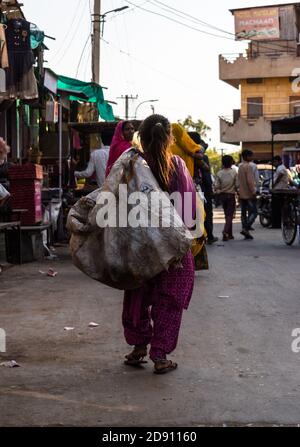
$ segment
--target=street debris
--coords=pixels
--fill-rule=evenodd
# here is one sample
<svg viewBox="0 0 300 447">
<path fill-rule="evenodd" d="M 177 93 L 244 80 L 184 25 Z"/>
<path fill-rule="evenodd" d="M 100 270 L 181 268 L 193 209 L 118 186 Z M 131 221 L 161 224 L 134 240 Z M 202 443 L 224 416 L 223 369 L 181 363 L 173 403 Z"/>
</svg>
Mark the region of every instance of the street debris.
<svg viewBox="0 0 300 447">
<path fill-rule="evenodd" d="M 218 296 L 219 299 L 228 299 L 231 297 L 227 296 L 223 295 L 225 296 Z"/>
<path fill-rule="evenodd" d="M 46 275 L 50 277 L 56 277 L 58 274 L 59 273 L 55 271 L 51 268 L 48 268 L 50 269 L 46 272 L 41 270 L 38 272 L 43 275 Z"/>
<path fill-rule="evenodd" d="M 20 366 L 16 361 L 12 360 L 13 361 L 9 361 L 0 363 L 0 367 L 4 367 L 13 368 L 20 367 Z"/>
<path fill-rule="evenodd" d="M 47 276 L 52 277 L 56 277 L 58 274 L 59 273 L 55 271 L 51 268 L 50 268 L 47 273 Z"/>
<path fill-rule="evenodd" d="M 67 331 L 71 331 L 75 329 L 75 327 L 64 327 L 64 330 Z"/>
<path fill-rule="evenodd" d="M 91 328 L 95 328 L 99 326 L 99 324 L 92 322 L 91 323 L 90 322 L 88 326 Z"/>
<path fill-rule="evenodd" d="M 45 259 L 49 261 L 53 261 L 58 259 L 58 256 L 54 254 L 50 254 L 47 256 L 45 256 Z"/>
</svg>

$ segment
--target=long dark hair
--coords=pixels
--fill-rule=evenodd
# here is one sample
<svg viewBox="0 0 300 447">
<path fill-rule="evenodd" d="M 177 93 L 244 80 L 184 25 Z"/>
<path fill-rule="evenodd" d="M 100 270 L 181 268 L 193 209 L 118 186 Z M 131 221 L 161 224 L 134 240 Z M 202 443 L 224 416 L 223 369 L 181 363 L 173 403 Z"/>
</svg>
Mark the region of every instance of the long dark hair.
<svg viewBox="0 0 300 447">
<path fill-rule="evenodd" d="M 170 177 L 174 169 L 172 158 L 172 154 L 170 150 L 171 136 L 171 125 L 167 118 L 161 115 L 154 114 L 145 119 L 139 128 L 139 132 L 142 146 L 152 171 L 158 182 L 163 191 L 169 191 Z"/>
</svg>

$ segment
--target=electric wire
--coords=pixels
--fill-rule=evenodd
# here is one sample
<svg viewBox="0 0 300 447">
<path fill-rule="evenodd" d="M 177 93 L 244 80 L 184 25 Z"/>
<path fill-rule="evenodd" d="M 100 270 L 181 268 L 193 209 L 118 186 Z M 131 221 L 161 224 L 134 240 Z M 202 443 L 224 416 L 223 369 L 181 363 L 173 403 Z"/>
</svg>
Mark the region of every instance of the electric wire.
<svg viewBox="0 0 300 447">
<path fill-rule="evenodd" d="M 131 8 L 127 9 L 126 10 L 119 13 L 117 14 L 119 15 L 114 15 L 106 19 L 107 22 L 114 20 L 116 18 L 135 11 L 136 7 L 129 7 Z M 145 0 L 140 6 L 146 5 L 145 4 L 150 2 L 152 0 Z"/>
<path fill-rule="evenodd" d="M 87 39 L 85 43 L 82 51 L 81 54 L 77 67 L 75 78 L 77 78 L 79 71 L 80 66 L 86 49 L 88 43 L 91 38 L 91 34 L 89 34 Z"/>
<path fill-rule="evenodd" d="M 87 54 L 87 59 L 85 63 L 84 78 L 85 81 L 87 82 L 91 81 L 92 76 L 91 75 L 91 40 L 90 43 L 88 47 Z M 90 75 L 88 80 L 88 69 L 90 69 Z"/>
<path fill-rule="evenodd" d="M 145 62 L 144 62 L 128 53 L 122 49 L 119 48 L 114 45 L 110 42 L 103 38 L 101 38 L 102 41 L 113 48 L 117 51 L 124 55 L 125 55 L 130 58 L 137 63 L 141 65 L 142 65 L 148 69 L 150 69 L 155 72 L 167 78 L 168 78 L 184 87 L 189 89 L 195 93 L 195 88 L 194 88 L 189 84 L 185 84 L 185 83 L 169 74 L 166 73 L 152 66 Z"/>
<path fill-rule="evenodd" d="M 129 80 L 130 76 L 128 72 L 128 68 L 123 57 L 121 57 L 120 60 L 120 62 L 122 66 L 122 70 L 123 76 L 122 76 L 124 84 L 126 90 L 130 88 L 130 84 Z M 116 21 L 113 22 L 114 32 L 115 34 L 118 47 L 120 47 L 120 34 L 117 25 Z"/>
<path fill-rule="evenodd" d="M 183 11 L 179 10 L 164 3 L 158 0 L 150 0 L 151 3 L 156 2 L 154 3 L 159 4 L 165 6 L 170 10 L 176 11 L 186 17 L 191 19 L 195 24 L 195 21 L 204 25 L 205 26 L 233 36 L 236 37 L 236 34 L 230 32 L 226 30 L 216 27 L 213 25 L 209 23 L 199 19 L 196 17 L 186 13 Z M 286 46 L 280 45 L 277 41 L 276 43 L 277 47 L 283 48 L 286 49 Z M 258 42 L 258 41 L 254 39 L 249 38 L 244 40 L 248 40 L 252 42 Z M 272 47 L 264 47 L 269 49 Z M 261 44 L 261 40 L 259 43 Z M 262 45 L 266 45 L 264 44 L 262 44 Z M 272 49 L 274 49 L 273 46 Z"/>
<path fill-rule="evenodd" d="M 130 58 L 137 63 L 146 67 L 158 73 L 163 76 L 168 78 L 185 87 L 192 90 L 194 92 L 195 92 L 195 88 L 194 87 L 179 80 L 171 75 L 164 72 L 155 68 L 148 64 L 136 58 L 129 53 L 113 45 L 105 39 L 101 38 L 102 41 L 108 45 L 112 46 L 113 47 L 122 54 L 123 54 Z M 287 102 L 265 103 L 263 103 L 263 106 L 284 105 L 289 105 L 296 104 L 300 102 L 300 94 L 299 96 L 299 100 L 295 100 Z M 241 104 L 258 105 L 262 105 L 262 103 L 251 102 L 245 101 L 241 101 Z"/>
<path fill-rule="evenodd" d="M 220 32 L 230 35 L 235 36 L 235 34 L 217 27 L 197 18 L 197 17 L 193 16 L 175 8 L 168 5 L 160 1 L 156 0 L 150 0 L 150 3 L 154 4 L 155 3 L 159 5 L 163 5 L 161 7 L 164 11 L 171 12 L 179 17 L 185 17 L 190 20 L 194 23 L 198 23 L 203 25 Z"/>
<path fill-rule="evenodd" d="M 77 17 L 79 11 L 80 5 L 81 7 L 82 0 L 79 0 L 77 4 L 75 9 L 75 13 L 72 20 L 71 19 L 71 23 L 65 35 L 62 40 L 63 43 L 62 44 L 56 52 L 54 53 L 52 58 L 50 62 L 52 63 L 58 56 L 63 49 L 64 47 L 64 45 L 67 41 L 69 35 L 72 29 L 74 23 Z"/>
<path fill-rule="evenodd" d="M 198 32 L 215 37 L 232 41 L 235 41 L 232 38 L 215 34 L 202 30 L 199 29 L 185 23 L 181 22 L 178 20 L 173 18 L 148 9 L 141 6 L 135 4 L 128 0 L 124 0 L 129 4 L 134 6 L 139 9 L 149 13 L 155 15 L 162 17 L 168 20 L 176 23 L 180 25 Z"/>
<path fill-rule="evenodd" d="M 300 101 L 300 95 L 298 100 L 294 100 L 286 102 L 278 102 L 274 101 L 273 103 L 259 103 L 255 102 L 241 101 L 242 104 L 253 105 L 264 106 L 270 106 L 285 105 L 289 105 L 298 104 Z"/>
<path fill-rule="evenodd" d="M 136 90 L 135 79 L 133 67 L 131 58 L 129 58 L 129 64 L 130 78 L 133 90 Z M 128 35 L 129 37 L 129 35 L 125 18 L 123 15 L 123 24 L 125 32 L 126 41 L 126 45 L 128 53 L 130 53 L 130 47 Z"/>
<path fill-rule="evenodd" d="M 56 64 L 59 64 L 63 59 L 69 50 L 72 44 L 80 26 L 80 23 L 82 19 L 82 14 L 79 15 L 79 20 L 77 21 L 75 26 L 74 27 L 74 31 L 73 35 L 72 35 L 69 43 L 65 49 L 63 53 L 60 57 Z M 85 3 L 84 6 L 85 8 Z M 82 13 L 84 12 L 83 10 Z M 51 62 L 53 62 L 52 60 Z"/>
<path fill-rule="evenodd" d="M 197 28 L 190 26 L 172 18 L 163 14 L 147 9 L 135 4 L 128 0 L 124 0 L 128 3 L 135 6 L 137 8 L 149 13 L 160 16 L 186 27 L 194 30 L 211 36 L 229 40 L 236 41 L 235 39 L 206 32 Z M 191 19 L 195 22 L 196 20 L 200 24 L 207 26 L 220 32 L 228 34 L 235 37 L 235 34 L 217 27 L 201 20 L 182 11 L 176 9 L 156 0 L 149 0 L 152 5 L 154 1 L 168 7 L 171 10 L 173 10 L 183 14 Z M 253 39 L 245 39 L 251 42 L 259 43 L 260 47 L 272 51 L 277 51 L 275 47 L 268 46 L 260 41 Z M 277 48 L 287 49 L 287 47 L 278 43 L 279 42 L 274 42 Z M 168 11 L 171 12 L 173 11 Z"/>
</svg>

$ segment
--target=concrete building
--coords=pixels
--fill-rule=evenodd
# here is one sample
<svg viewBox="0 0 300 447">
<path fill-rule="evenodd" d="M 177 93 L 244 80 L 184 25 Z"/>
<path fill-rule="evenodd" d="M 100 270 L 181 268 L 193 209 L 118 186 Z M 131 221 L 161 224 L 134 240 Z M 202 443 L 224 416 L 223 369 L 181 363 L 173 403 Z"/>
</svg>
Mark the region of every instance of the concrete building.
<svg viewBox="0 0 300 447">
<path fill-rule="evenodd" d="M 221 142 L 231 144 L 242 145 L 243 149 L 253 149 L 256 160 L 267 161 L 271 160 L 271 120 L 300 115 L 300 2 L 282 5 L 268 6 L 231 10 L 235 20 L 235 32 L 236 40 L 248 40 L 249 44 L 245 54 L 240 54 L 227 56 L 219 55 L 219 71 L 221 80 L 240 90 L 241 94 L 241 104 L 240 109 L 234 110 L 231 118 L 221 116 L 220 121 Z M 276 136 L 275 153 L 284 156 L 286 164 L 300 163 L 300 129 L 298 134 Z"/>
</svg>

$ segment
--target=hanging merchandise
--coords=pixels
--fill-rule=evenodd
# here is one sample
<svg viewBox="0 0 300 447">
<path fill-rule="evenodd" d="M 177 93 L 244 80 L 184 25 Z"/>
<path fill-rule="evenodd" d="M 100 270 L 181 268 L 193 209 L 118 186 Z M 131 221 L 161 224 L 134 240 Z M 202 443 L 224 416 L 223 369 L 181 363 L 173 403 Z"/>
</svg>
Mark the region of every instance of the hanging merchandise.
<svg viewBox="0 0 300 447">
<path fill-rule="evenodd" d="M 6 25 L 0 23 L 0 94 L 6 92 L 6 74 L 4 69 L 9 67 L 8 66 L 8 57 L 6 40 L 5 31 Z"/>
<path fill-rule="evenodd" d="M 30 44 L 30 23 L 22 19 L 18 20 L 9 20 L 7 24 L 6 36 L 9 58 L 9 68 L 7 76 L 7 86 L 11 87 L 12 85 L 17 86 L 22 80 L 24 75 L 26 75 L 32 67 L 35 61 Z"/>
<path fill-rule="evenodd" d="M 30 26 L 30 39 L 31 49 L 34 50 L 38 48 L 41 44 L 43 44 L 45 36 L 44 32 L 40 30 L 39 29 L 36 24 L 31 23 Z"/>
<path fill-rule="evenodd" d="M 6 77 L 5 72 L 1 67 L 0 70 L 0 93 L 5 93 L 6 91 Z"/>
<path fill-rule="evenodd" d="M 9 67 L 8 58 L 7 45 L 6 40 L 5 29 L 8 27 L 5 25 L 0 23 L 0 68 L 4 69 Z"/>
<path fill-rule="evenodd" d="M 30 23 L 23 19 L 12 19 L 7 22 L 7 28 L 5 32 L 8 54 L 8 58 L 9 66 L 6 70 L 6 93 L 4 96 L 0 94 L 0 99 L 33 99 L 38 97 L 38 89 L 33 67 L 35 60 L 31 47 L 30 40 Z"/>
</svg>

